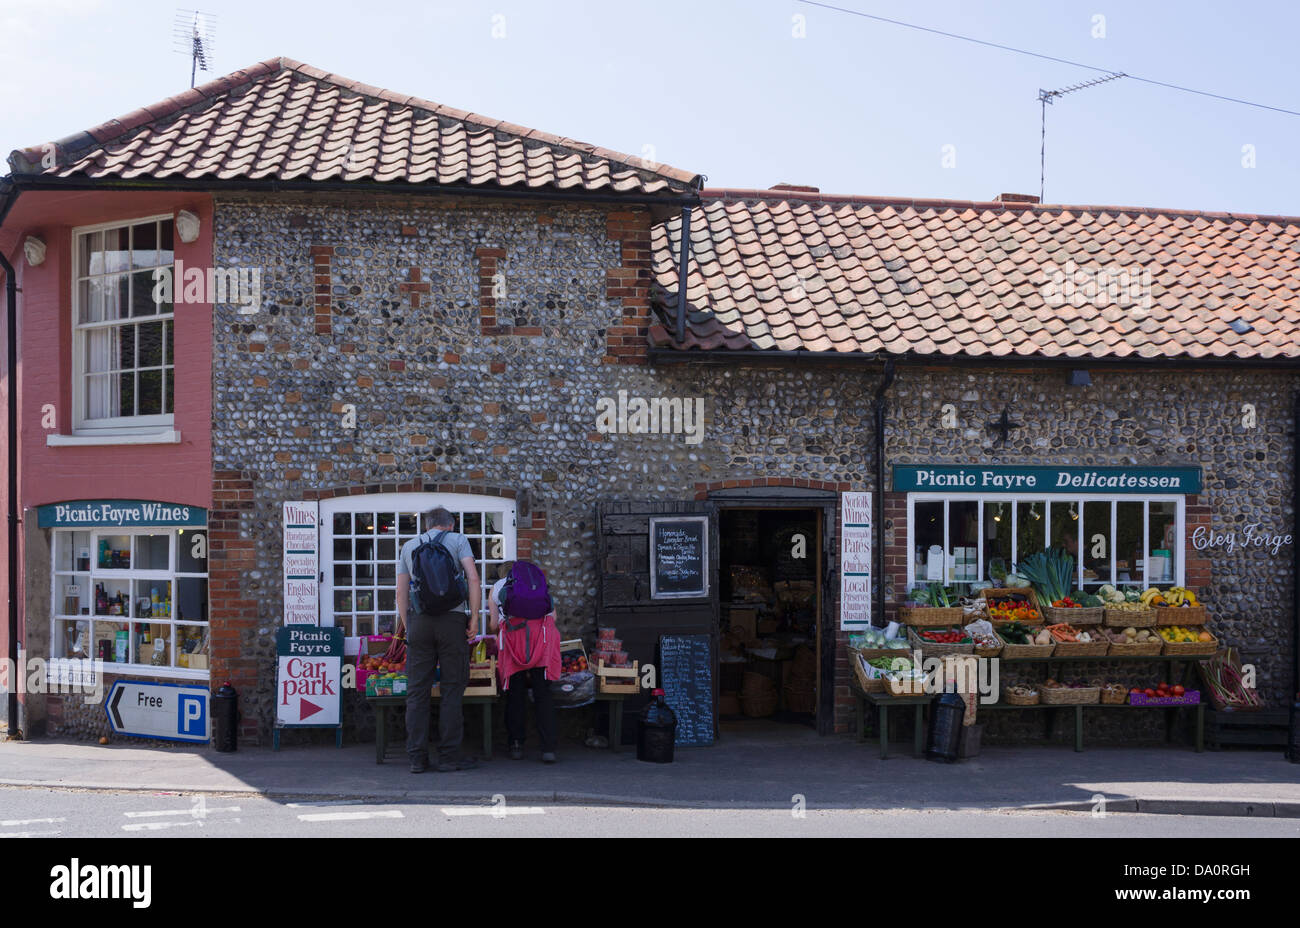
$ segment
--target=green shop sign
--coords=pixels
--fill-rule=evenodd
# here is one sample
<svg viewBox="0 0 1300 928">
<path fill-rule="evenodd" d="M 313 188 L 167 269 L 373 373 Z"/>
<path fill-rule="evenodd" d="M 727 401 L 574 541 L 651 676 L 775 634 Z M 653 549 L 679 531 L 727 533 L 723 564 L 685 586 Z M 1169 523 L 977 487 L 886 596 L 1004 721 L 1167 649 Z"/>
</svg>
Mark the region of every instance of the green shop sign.
<svg viewBox="0 0 1300 928">
<path fill-rule="evenodd" d="M 897 492 L 1006 492 L 1052 494 L 1143 494 L 1193 495 L 1201 493 L 1201 468 L 1195 467 L 1122 467 L 1054 466 L 904 465 L 894 464 L 892 489 Z"/>
<path fill-rule="evenodd" d="M 82 500 L 72 502 L 51 504 L 37 507 L 38 525 L 42 528 L 63 528 L 166 526 L 200 527 L 206 525 L 206 512 L 204 508 L 171 503 L 133 500 Z"/>
</svg>

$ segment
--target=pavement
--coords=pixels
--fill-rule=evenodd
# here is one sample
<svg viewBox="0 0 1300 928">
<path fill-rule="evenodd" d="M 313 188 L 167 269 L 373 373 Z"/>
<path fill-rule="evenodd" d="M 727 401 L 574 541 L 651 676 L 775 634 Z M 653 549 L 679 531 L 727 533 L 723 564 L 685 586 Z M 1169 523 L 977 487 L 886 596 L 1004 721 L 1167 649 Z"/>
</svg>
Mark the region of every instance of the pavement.
<svg viewBox="0 0 1300 928">
<path fill-rule="evenodd" d="M 890 758 L 881 761 L 876 743 L 860 743 L 850 736 L 819 737 L 808 728 L 747 721 L 710 747 L 678 748 L 672 765 L 637 762 L 634 751 L 561 746 L 559 764 L 542 765 L 534 748 L 522 762 L 499 753 L 468 772 L 411 774 L 404 757 L 392 752 L 384 765 L 376 765 L 374 744 L 285 746 L 278 752 L 258 746 L 227 754 L 189 745 L 106 745 L 53 741 L 0 741 L 0 786 L 38 788 L 260 795 L 276 799 L 347 798 L 441 802 L 490 801 L 498 794 L 513 802 L 594 803 L 666 808 L 789 809 L 802 798 L 805 807 L 889 810 L 1095 810 L 1104 796 L 1105 811 L 1300 818 L 1300 765 L 1289 763 L 1279 751 L 1236 750 L 1198 754 L 1184 747 L 1095 747 L 1080 753 L 1055 745 L 999 747 L 985 745 L 978 757 L 946 765 L 911 756 L 909 745 L 893 744 Z"/>
</svg>

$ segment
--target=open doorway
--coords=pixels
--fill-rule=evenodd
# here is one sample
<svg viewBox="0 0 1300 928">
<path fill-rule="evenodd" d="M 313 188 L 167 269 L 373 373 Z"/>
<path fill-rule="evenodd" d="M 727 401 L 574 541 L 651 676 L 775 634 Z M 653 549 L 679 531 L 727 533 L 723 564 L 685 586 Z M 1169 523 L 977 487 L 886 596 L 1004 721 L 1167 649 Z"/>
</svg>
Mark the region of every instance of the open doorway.
<svg viewBox="0 0 1300 928">
<path fill-rule="evenodd" d="M 719 580 L 720 590 L 718 667 L 719 685 L 718 710 L 720 722 L 744 728 L 759 720 L 815 727 L 818 702 L 822 563 L 821 510 L 809 508 L 761 508 L 725 507 L 719 512 Z"/>
</svg>

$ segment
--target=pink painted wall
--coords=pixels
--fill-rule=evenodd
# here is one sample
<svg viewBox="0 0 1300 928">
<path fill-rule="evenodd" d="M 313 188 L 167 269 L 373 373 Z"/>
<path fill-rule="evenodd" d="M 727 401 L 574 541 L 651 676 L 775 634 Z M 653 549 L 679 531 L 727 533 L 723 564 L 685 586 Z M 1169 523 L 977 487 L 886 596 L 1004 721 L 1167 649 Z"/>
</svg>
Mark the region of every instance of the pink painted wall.
<svg viewBox="0 0 1300 928">
<path fill-rule="evenodd" d="M 39 267 L 22 267 L 20 305 L 20 497 L 23 510 L 51 502 L 90 498 L 149 499 L 211 508 L 211 445 L 210 441 L 212 314 L 211 304 L 178 304 L 175 311 L 175 427 L 181 434 L 180 444 L 49 447 L 45 441 L 49 432 L 72 433 L 71 307 L 72 291 L 72 229 L 77 226 L 135 218 L 187 209 L 201 217 L 200 237 L 190 245 L 175 240 L 176 258 L 188 267 L 210 267 L 212 252 L 212 204 L 206 195 L 163 192 L 37 192 L 24 194 L 6 222 L 7 231 L 38 235 L 47 243 L 47 260 Z M 51 403 L 57 414 L 57 428 L 44 428 L 43 413 Z"/>
</svg>

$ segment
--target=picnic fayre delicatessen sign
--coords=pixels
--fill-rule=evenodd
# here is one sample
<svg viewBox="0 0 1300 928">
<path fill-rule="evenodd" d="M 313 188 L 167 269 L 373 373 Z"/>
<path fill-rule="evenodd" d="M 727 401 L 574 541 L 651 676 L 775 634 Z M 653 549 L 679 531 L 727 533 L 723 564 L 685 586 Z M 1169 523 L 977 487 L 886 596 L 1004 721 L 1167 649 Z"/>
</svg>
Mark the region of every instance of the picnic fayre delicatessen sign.
<svg viewBox="0 0 1300 928">
<path fill-rule="evenodd" d="M 1201 469 L 1197 467 L 1036 466 L 978 465 L 908 465 L 894 464 L 892 470 L 894 492 L 940 492 L 1080 494 L 1192 495 L 1201 493 Z"/>
</svg>

